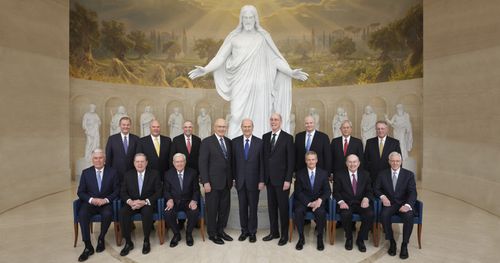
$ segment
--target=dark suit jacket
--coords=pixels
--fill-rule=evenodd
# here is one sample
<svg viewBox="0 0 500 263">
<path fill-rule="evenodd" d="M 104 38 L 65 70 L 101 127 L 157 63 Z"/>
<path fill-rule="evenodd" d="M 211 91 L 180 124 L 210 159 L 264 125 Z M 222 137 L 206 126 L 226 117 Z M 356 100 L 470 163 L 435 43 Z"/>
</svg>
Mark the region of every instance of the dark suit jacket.
<svg viewBox="0 0 500 263">
<path fill-rule="evenodd" d="M 118 175 L 115 169 L 109 167 L 105 167 L 103 172 L 101 186 L 101 191 L 99 191 L 98 186 L 95 168 L 96 167 L 92 166 L 82 171 L 79 185 L 77 193 L 81 201 L 88 203 L 91 197 L 96 198 L 107 198 L 111 202 L 117 198 L 120 190 L 119 186 L 119 182 Z"/>
<path fill-rule="evenodd" d="M 221 146 L 215 134 L 208 137 L 203 140 L 200 147 L 199 164 L 199 171 L 202 184 L 210 183 L 212 189 L 221 190 L 232 187 L 232 174 L 231 161 L 232 153 L 231 140 L 224 136 L 225 145 L 227 150 L 228 159 L 225 159 Z"/>
<path fill-rule="evenodd" d="M 201 139 L 193 134 L 191 137 L 191 152 L 192 153 L 188 154 L 187 148 L 184 136 L 184 133 L 173 138 L 170 154 L 170 159 L 169 163 L 172 164 L 173 159 L 173 155 L 177 153 L 182 153 L 186 156 L 187 160 L 186 167 L 189 167 L 195 170 L 199 173 L 198 163 L 199 161 L 199 152 L 201 143 Z"/>
<path fill-rule="evenodd" d="M 343 200 L 346 204 L 350 206 L 354 204 L 357 205 L 361 205 L 361 200 L 365 197 L 371 200 L 374 198 L 373 194 L 371 178 L 367 172 L 360 169 L 358 169 L 357 178 L 357 182 L 356 195 L 354 195 L 352 187 L 351 178 L 351 173 L 344 170 L 340 170 L 334 177 L 333 191 L 333 195 L 337 202 Z"/>
<path fill-rule="evenodd" d="M 295 165 L 295 152 L 293 141 L 293 137 L 289 134 L 282 130 L 281 129 L 280 134 L 275 143 L 275 147 L 271 150 L 271 140 L 272 132 L 269 132 L 263 135 L 264 166 L 265 182 L 274 186 L 282 186 L 285 181 L 290 182 L 292 181 L 292 177 Z"/>
<path fill-rule="evenodd" d="M 171 143 L 171 139 L 168 137 L 160 135 L 160 156 L 157 155 L 156 151 L 152 137 L 149 135 L 144 137 L 140 138 L 137 146 L 137 153 L 143 153 L 147 156 L 148 164 L 147 166 L 151 169 L 157 170 L 161 176 L 167 171 L 172 164 L 169 158 L 170 152 Z M 159 179 L 163 179 L 163 177 Z"/>
<path fill-rule="evenodd" d="M 199 201 L 200 193 L 199 181 L 197 172 L 193 169 L 186 167 L 183 174 L 183 187 L 181 191 L 177 170 L 172 166 L 164 175 L 164 186 L 163 195 L 166 201 L 173 199 L 175 204 L 181 201 L 189 201 L 193 200 L 197 202 Z"/>
<path fill-rule="evenodd" d="M 327 171 L 317 167 L 316 170 L 314 183 L 314 187 L 312 189 L 309 178 L 308 169 L 304 168 L 296 173 L 296 178 L 294 188 L 294 197 L 300 204 L 307 207 L 307 204 L 320 198 L 322 199 L 322 206 L 328 206 L 328 200 L 331 195 L 331 190 L 329 182 L 329 174 Z"/>
<path fill-rule="evenodd" d="M 375 182 L 377 176 L 380 171 L 391 168 L 388 162 L 388 157 L 390 153 L 395 151 L 401 153 L 400 145 L 398 140 L 391 137 L 387 136 L 384 145 L 382 155 L 381 157 L 379 153 L 379 149 L 378 136 L 367 140 L 364 157 L 365 155 L 365 169 L 369 172 L 373 182 Z"/>
<path fill-rule="evenodd" d="M 350 155 L 350 154 L 354 154 L 358 156 L 361 164 L 360 168 L 364 167 L 364 156 L 363 145 L 361 140 L 352 136 L 350 138 L 348 146 L 346 155 L 344 157 L 343 146 L 343 140 L 344 140 L 343 136 L 339 136 L 341 137 L 334 138 L 331 143 L 332 163 L 332 171 L 334 174 L 339 171 L 343 170 L 347 170 L 346 161 L 346 157 Z"/>
<path fill-rule="evenodd" d="M 128 138 L 129 143 L 127 152 L 125 155 L 121 133 L 120 133 L 109 136 L 106 146 L 106 163 L 116 170 L 119 173 L 120 183 L 123 178 L 124 174 L 129 170 L 134 169 L 133 162 L 134 157 L 136 153 L 137 143 L 140 138 L 135 135 L 129 133 Z"/>
<path fill-rule="evenodd" d="M 232 139 L 233 159 L 233 175 L 236 182 L 236 186 L 237 190 L 241 190 L 244 186 L 248 190 L 257 191 L 259 182 L 264 182 L 264 163 L 262 146 L 263 146 L 262 140 L 254 136 L 251 138 L 248 156 L 248 160 L 245 160 L 244 149 L 244 135 Z"/>
<path fill-rule="evenodd" d="M 134 169 L 129 171 L 125 174 L 121 189 L 120 197 L 124 203 L 129 199 L 136 200 L 143 200 L 148 199 L 153 207 L 157 207 L 156 206 L 157 199 L 161 197 L 162 193 L 162 187 L 159 174 L 156 170 L 146 169 L 144 176 L 143 186 L 141 194 L 139 194 L 138 179 L 137 171 Z"/>
<path fill-rule="evenodd" d="M 317 130 L 316 129 L 313 139 L 311 143 L 310 150 L 316 152 L 318 157 L 318 162 L 316 166 L 321 168 L 329 172 L 331 171 L 331 160 L 330 141 L 328 135 Z M 305 158 L 306 151 L 305 149 L 306 139 L 307 141 L 306 130 L 297 134 L 295 138 L 295 146 L 296 162 L 295 171 L 298 171 L 306 167 Z"/>
<path fill-rule="evenodd" d="M 378 174 L 376 183 L 375 184 L 375 195 L 379 197 L 384 194 L 390 201 L 392 205 L 396 205 L 401 206 L 405 204 L 409 204 L 413 209 L 417 196 L 417 192 L 416 188 L 415 175 L 411 171 L 401 168 L 396 185 L 396 189 L 394 192 L 392 181 L 392 173 L 391 169 L 384 170 Z"/>
</svg>

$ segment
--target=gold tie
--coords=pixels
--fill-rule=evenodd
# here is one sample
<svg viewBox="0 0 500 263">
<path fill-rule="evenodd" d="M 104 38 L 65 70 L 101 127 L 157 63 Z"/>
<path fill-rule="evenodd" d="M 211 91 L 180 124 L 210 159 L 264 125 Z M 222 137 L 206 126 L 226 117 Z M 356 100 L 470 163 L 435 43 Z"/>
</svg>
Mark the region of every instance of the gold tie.
<svg viewBox="0 0 500 263">
<path fill-rule="evenodd" d="M 379 151 L 380 157 L 382 157 L 383 147 L 384 147 L 384 143 L 383 138 L 381 141 L 380 139 L 379 147 Z"/>
<path fill-rule="evenodd" d="M 159 157 L 160 154 L 160 145 L 158 139 L 158 137 L 154 137 L 154 144 L 156 152 Z"/>
</svg>

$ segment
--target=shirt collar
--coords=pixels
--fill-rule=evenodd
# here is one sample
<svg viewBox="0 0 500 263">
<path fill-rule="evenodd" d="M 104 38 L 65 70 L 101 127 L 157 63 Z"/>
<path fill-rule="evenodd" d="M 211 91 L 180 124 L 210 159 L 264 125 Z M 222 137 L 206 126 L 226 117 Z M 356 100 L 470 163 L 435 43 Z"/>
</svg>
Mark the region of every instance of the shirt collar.
<svg viewBox="0 0 500 263">
<path fill-rule="evenodd" d="M 312 170 L 308 168 L 307 167 L 308 171 L 308 175 L 310 176 L 311 172 L 315 172 L 313 173 L 316 174 L 316 168 L 312 169 Z"/>
</svg>

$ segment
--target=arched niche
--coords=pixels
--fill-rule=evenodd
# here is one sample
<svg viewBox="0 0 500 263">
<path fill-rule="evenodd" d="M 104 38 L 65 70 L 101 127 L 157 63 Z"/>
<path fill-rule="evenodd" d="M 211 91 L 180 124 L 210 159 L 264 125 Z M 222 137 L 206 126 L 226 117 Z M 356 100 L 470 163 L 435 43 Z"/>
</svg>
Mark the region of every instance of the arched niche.
<svg viewBox="0 0 500 263">
<path fill-rule="evenodd" d="M 107 100 L 106 100 L 104 108 L 104 120 L 102 121 L 102 125 L 104 130 L 103 135 L 102 133 L 101 138 L 107 138 L 110 134 L 110 126 L 113 115 L 117 112 L 119 106 L 121 106 L 125 107 L 126 112 L 129 117 L 133 120 L 132 116 L 130 114 L 129 109 L 121 98 L 116 97 L 112 97 Z M 134 133 L 136 132 L 132 131 L 130 132 L 136 134 Z M 133 123 L 132 126 L 134 125 Z"/>
<path fill-rule="evenodd" d="M 374 113 L 378 114 L 377 115 L 377 120 L 385 120 L 384 115 L 387 114 L 388 110 L 388 108 L 386 100 L 380 97 L 374 97 L 370 99 L 368 105 L 370 105 L 373 109 Z M 363 107 L 365 106 L 367 105 L 363 105 Z"/>
<path fill-rule="evenodd" d="M 312 100 L 307 102 L 303 110 L 302 118 L 298 119 L 296 117 L 296 134 L 300 131 L 304 130 L 304 118 L 312 113 L 313 111 L 317 113 L 319 117 L 319 127 L 316 127 L 316 129 L 321 131 L 325 131 L 326 127 L 325 123 L 325 106 L 323 102 L 318 100 Z"/>
<path fill-rule="evenodd" d="M 155 105 L 153 101 L 149 99 L 142 99 L 136 103 L 135 108 L 136 115 L 135 122 L 134 126 L 138 136 L 140 135 L 141 127 L 141 115 L 145 112 L 145 108 L 149 106 L 151 109 L 152 114 L 154 115 L 156 119 L 160 121 L 161 128 L 162 133 L 165 131 L 164 122 L 161 121 L 162 120 L 160 115 L 162 111 L 156 106 Z"/>
<path fill-rule="evenodd" d="M 329 107 L 328 126 L 326 130 L 325 128 L 325 132 L 333 139 L 334 135 L 333 126 L 333 120 L 337 114 L 337 112 L 339 108 L 343 108 L 344 110 L 347 114 L 348 119 L 353 123 L 353 135 L 357 136 L 356 132 L 357 128 L 356 126 L 357 115 L 355 103 L 349 98 L 347 97 L 342 97 L 333 104 L 330 104 Z"/>
<path fill-rule="evenodd" d="M 82 126 L 83 116 L 87 111 L 88 113 L 91 104 L 96 105 L 96 113 L 100 116 L 101 120 L 100 134 L 102 134 L 102 116 L 100 112 L 103 108 L 97 103 L 87 96 L 82 95 L 74 97 L 71 101 L 70 124 L 70 149 L 71 171 L 75 171 L 75 161 L 85 156 L 85 152 L 86 136 Z M 100 144 L 101 149 L 103 140 L 101 135 Z"/>
<path fill-rule="evenodd" d="M 203 100 L 196 103 L 194 111 L 195 112 L 193 120 L 193 125 L 195 128 L 194 134 L 199 135 L 198 117 L 201 113 L 201 109 L 205 109 L 208 115 L 210 116 L 212 123 L 215 121 L 215 107 L 208 102 L 209 101 Z M 209 127 L 212 129 L 212 125 Z"/>
<path fill-rule="evenodd" d="M 185 115 L 186 115 L 184 107 L 184 105 L 181 101 L 175 100 L 171 100 L 173 101 L 168 102 L 166 107 L 164 117 L 165 115 L 165 119 L 164 121 L 166 125 L 166 130 L 164 133 L 164 134 L 168 134 L 168 136 L 173 137 L 170 133 L 170 128 L 168 124 L 168 121 L 170 117 L 170 115 L 174 113 L 176 107 L 177 108 L 179 109 L 179 113 L 182 114 L 184 120 L 186 119 Z"/>
</svg>

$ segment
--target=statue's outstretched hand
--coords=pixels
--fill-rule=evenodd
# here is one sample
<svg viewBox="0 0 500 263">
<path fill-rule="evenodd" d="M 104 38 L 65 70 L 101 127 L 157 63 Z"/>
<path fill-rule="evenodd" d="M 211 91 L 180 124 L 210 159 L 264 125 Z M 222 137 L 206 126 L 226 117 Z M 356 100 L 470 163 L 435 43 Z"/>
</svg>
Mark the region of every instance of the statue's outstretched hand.
<svg viewBox="0 0 500 263">
<path fill-rule="evenodd" d="M 190 79 L 194 79 L 202 76 L 206 74 L 207 74 L 207 72 L 204 67 L 199 66 L 195 66 L 195 69 L 191 70 L 188 74 Z"/>
<path fill-rule="evenodd" d="M 302 71 L 302 68 L 298 69 L 296 69 L 292 70 L 292 78 L 297 79 L 303 81 L 307 80 L 309 75 L 305 72 Z"/>
</svg>

